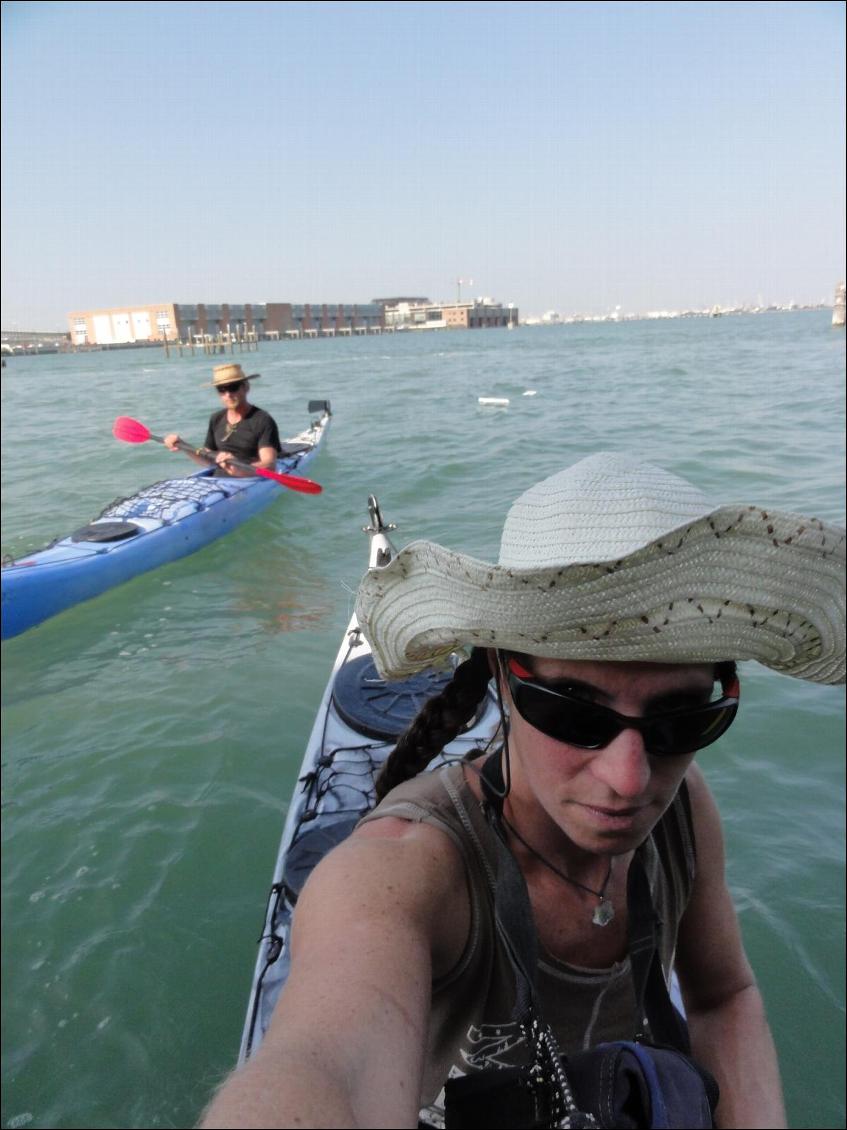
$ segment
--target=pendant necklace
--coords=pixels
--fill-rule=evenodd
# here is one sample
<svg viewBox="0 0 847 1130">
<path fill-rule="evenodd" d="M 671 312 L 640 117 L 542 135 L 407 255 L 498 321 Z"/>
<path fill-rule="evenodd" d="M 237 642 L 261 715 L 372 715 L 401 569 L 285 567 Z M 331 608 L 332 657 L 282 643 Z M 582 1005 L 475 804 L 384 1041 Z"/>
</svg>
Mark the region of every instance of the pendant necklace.
<svg viewBox="0 0 847 1130">
<path fill-rule="evenodd" d="M 234 424 L 231 424 L 228 419 L 225 420 L 226 430 L 223 436 L 223 441 L 228 440 L 237 428 L 241 421 L 240 417 Z"/>
<path fill-rule="evenodd" d="M 610 881 L 612 872 L 612 859 L 610 858 L 608 871 L 600 889 L 596 890 L 572 878 L 558 868 L 543 856 L 523 838 L 505 817 L 500 814 L 503 823 L 528 852 L 560 878 L 572 885 L 596 897 L 599 901 L 592 914 L 592 924 L 603 927 L 609 924 L 615 916 L 615 910 L 611 900 L 606 898 L 606 891 Z"/>
</svg>

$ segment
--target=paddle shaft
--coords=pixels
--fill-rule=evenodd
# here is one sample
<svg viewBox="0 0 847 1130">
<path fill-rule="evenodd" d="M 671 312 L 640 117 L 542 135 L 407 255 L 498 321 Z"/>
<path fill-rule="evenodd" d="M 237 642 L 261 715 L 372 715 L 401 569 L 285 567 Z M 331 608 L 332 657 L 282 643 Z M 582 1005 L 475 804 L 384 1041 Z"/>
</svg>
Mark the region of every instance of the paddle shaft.
<svg viewBox="0 0 847 1130">
<path fill-rule="evenodd" d="M 297 475 L 288 475 L 283 471 L 271 471 L 263 467 L 254 467 L 252 463 L 246 463 L 240 459 L 228 459 L 229 463 L 263 479 L 268 479 L 290 490 L 296 490 L 305 494 L 320 494 L 323 488 L 319 486 L 310 479 L 305 479 Z M 176 445 L 180 451 L 184 451 L 205 461 L 215 467 L 217 462 L 214 452 L 205 447 L 193 447 L 184 440 L 177 440 Z M 165 443 L 164 438 L 159 435 L 155 435 L 150 432 L 150 438 L 158 443 Z"/>
<path fill-rule="evenodd" d="M 229 461 L 236 467 L 242 468 L 252 476 L 261 476 L 288 488 L 302 493 L 317 494 L 322 492 L 322 486 L 309 479 L 299 476 L 255 466 L 232 457 Z M 118 417 L 113 426 L 113 433 L 117 439 L 130 443 L 142 443 L 152 440 L 166 446 L 165 438 L 154 434 L 142 423 L 129 417 Z M 216 454 L 207 448 L 197 448 L 177 437 L 175 447 L 212 466 L 217 464 Z"/>
<path fill-rule="evenodd" d="M 216 463 L 215 452 L 211 451 L 206 447 L 193 447 L 184 440 L 176 440 L 176 447 L 190 455 L 194 455 L 212 465 Z M 245 471 L 250 471 L 255 475 L 269 474 L 263 467 L 254 467 L 252 463 L 246 463 L 242 460 L 233 458 L 226 461 L 236 467 L 240 467 Z M 150 438 L 158 443 L 165 443 L 165 436 L 155 435 L 150 432 Z M 275 478 L 278 472 L 274 471 L 273 474 Z"/>
</svg>

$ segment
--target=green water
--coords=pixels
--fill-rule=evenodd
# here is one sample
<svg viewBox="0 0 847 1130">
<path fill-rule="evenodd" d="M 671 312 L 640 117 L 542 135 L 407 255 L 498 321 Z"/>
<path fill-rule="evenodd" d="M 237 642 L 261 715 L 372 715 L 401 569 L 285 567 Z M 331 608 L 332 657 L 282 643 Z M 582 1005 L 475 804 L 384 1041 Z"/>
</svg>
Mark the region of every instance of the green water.
<svg viewBox="0 0 847 1130">
<path fill-rule="evenodd" d="M 301 430 L 309 398 L 329 398 L 336 414 L 325 448 L 308 470 L 326 489 L 317 498 L 282 491 L 270 510 L 200 553 L 135 580 L 3 644 L 3 1126 L 188 1127 L 236 1056 L 264 904 L 288 796 L 365 560 L 366 497 L 375 492 L 402 541 L 425 536 L 494 561 L 504 512 L 512 498 L 540 478 L 602 447 L 633 450 L 695 481 L 720 501 L 757 502 L 844 522 L 844 338 L 823 311 L 786 314 L 268 344 L 244 360 L 263 372 L 252 399 L 277 417 L 283 436 Z M 779 1046 L 791 1123 L 808 1128 L 844 1124 L 844 713 L 842 689 L 806 685 L 750 666 L 738 723 L 701 761 L 725 817 L 730 882 Z M 157 349 L 11 360 L 2 372 L 3 554 L 17 557 L 86 522 L 112 500 L 154 480 L 191 469 L 188 461 L 151 445 L 130 448 L 112 440 L 111 421 L 121 413 L 201 441 L 214 403 L 207 358 L 166 358 Z M 509 409 L 479 408 L 480 395 L 510 398 Z"/>
</svg>

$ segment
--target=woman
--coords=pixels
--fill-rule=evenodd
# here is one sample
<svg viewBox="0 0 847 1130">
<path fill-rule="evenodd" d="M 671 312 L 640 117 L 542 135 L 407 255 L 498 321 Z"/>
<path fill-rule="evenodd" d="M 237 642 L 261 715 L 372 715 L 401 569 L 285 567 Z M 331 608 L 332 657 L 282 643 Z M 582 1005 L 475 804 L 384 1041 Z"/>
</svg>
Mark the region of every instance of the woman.
<svg viewBox="0 0 847 1130">
<path fill-rule="evenodd" d="M 844 682 L 844 532 L 821 522 L 745 506 L 717 507 L 687 482 L 638 460 L 602 452 L 531 488 L 507 515 L 496 567 L 422 541 L 413 543 L 361 582 L 357 611 L 382 674 L 398 677 L 430 665 L 462 647 L 474 649 L 442 696 L 426 706 L 397 746 L 378 788 L 383 801 L 317 869 L 304 888 L 295 915 L 289 978 L 259 1053 L 219 1092 L 204 1126 L 416 1126 L 420 1107 L 437 1126 L 447 1081 L 449 1123 L 489 1125 L 568 1125 L 568 1080 L 559 1078 L 556 1051 L 574 1054 L 604 1041 L 644 1037 L 685 1047 L 664 986 L 673 965 L 682 989 L 693 1055 L 719 1082 L 718 1126 L 784 1126 L 776 1055 L 724 877 L 722 836 L 716 807 L 693 758 L 731 725 L 740 698 L 735 660 L 754 659 L 794 677 L 829 683 Z M 472 715 L 493 677 L 502 704 L 503 734 L 492 750 L 433 775 L 420 772 Z M 511 1121 L 528 1069 L 544 1108 L 537 1122 Z"/>
</svg>

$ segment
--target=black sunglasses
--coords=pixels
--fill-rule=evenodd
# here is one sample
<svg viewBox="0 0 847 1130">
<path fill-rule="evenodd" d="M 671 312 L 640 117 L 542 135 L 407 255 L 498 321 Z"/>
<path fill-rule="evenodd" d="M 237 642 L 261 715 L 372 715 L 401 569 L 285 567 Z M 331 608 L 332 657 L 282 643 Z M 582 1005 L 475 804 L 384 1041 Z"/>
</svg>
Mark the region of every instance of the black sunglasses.
<svg viewBox="0 0 847 1130">
<path fill-rule="evenodd" d="M 224 384 L 217 386 L 217 390 L 220 395 L 229 393 L 234 394 L 241 390 L 244 387 L 245 381 L 238 381 L 228 384 Z"/>
<path fill-rule="evenodd" d="M 594 750 L 606 747 L 625 729 L 636 729 L 642 736 L 646 751 L 659 757 L 692 753 L 716 741 L 729 727 L 737 713 L 740 691 L 738 679 L 734 676 L 721 680 L 723 697 L 716 701 L 697 706 L 641 717 L 622 715 L 609 708 L 562 691 L 555 690 L 534 678 L 513 656 L 504 656 L 506 663 L 505 671 L 512 700 L 518 712 L 529 725 L 555 740 L 580 748 Z"/>
</svg>

